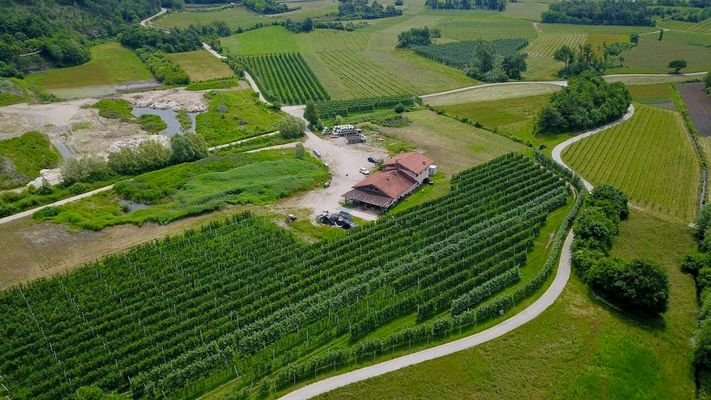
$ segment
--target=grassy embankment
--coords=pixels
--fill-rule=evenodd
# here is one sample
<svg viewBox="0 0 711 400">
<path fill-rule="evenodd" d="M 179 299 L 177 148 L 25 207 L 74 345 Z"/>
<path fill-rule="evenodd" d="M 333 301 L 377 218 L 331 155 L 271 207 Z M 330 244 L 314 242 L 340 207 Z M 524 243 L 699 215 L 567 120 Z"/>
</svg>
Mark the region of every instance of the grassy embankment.
<svg viewBox="0 0 711 400">
<path fill-rule="evenodd" d="M 145 114 L 137 117 L 132 114 L 132 106 L 128 101 L 120 99 L 102 99 L 94 105 L 99 111 L 99 116 L 110 119 L 119 119 L 125 122 L 134 122 L 140 125 L 141 129 L 149 133 L 155 134 L 167 129 L 167 124 L 160 116 L 152 114 Z"/>
<path fill-rule="evenodd" d="M 303 159 L 296 159 L 293 150 L 278 150 L 247 154 L 214 155 L 199 161 L 171 166 L 164 169 L 140 175 L 130 180 L 117 183 L 112 191 L 102 193 L 80 201 L 35 214 L 37 219 L 50 219 L 55 222 L 66 223 L 87 229 L 100 230 L 108 226 L 130 223 L 140 225 L 146 222 L 168 223 L 175 220 L 218 210 L 230 204 L 265 204 L 299 191 L 310 189 L 324 182 L 328 176 L 326 169 L 320 162 L 308 156 Z"/>
<path fill-rule="evenodd" d="M 21 186 L 38 176 L 41 169 L 48 168 L 54 168 L 58 166 L 61 160 L 61 156 L 46 136 L 38 132 L 29 132 L 19 137 L 0 141 L 0 190 Z"/>
<path fill-rule="evenodd" d="M 598 301 L 579 279 L 573 276 L 559 299 L 538 318 L 507 335 L 472 349 L 404 369 L 322 395 L 318 399 L 463 399 L 513 398 L 582 399 L 621 399 L 625 398 L 654 399 L 695 399 L 695 386 L 691 363 L 691 337 L 695 326 L 696 304 L 692 279 L 678 270 L 682 256 L 694 246 L 687 227 L 660 220 L 643 212 L 633 211 L 628 221 L 622 222 L 620 235 L 615 241 L 613 255 L 626 258 L 645 257 L 660 263 L 669 275 L 671 287 L 669 311 L 660 319 L 650 321 L 619 312 Z"/>
</svg>

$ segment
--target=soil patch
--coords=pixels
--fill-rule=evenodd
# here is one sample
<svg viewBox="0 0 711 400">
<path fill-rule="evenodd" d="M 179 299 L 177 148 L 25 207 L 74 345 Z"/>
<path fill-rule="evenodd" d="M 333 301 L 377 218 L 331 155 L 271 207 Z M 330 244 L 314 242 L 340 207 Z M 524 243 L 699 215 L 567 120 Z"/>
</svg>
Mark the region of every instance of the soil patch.
<svg viewBox="0 0 711 400">
<path fill-rule="evenodd" d="M 697 129 L 699 135 L 706 136 L 711 136 L 711 96 L 707 95 L 704 90 L 704 82 L 694 82 L 690 83 L 679 84 L 678 86 L 682 96 L 686 104 L 691 117 Z"/>
</svg>

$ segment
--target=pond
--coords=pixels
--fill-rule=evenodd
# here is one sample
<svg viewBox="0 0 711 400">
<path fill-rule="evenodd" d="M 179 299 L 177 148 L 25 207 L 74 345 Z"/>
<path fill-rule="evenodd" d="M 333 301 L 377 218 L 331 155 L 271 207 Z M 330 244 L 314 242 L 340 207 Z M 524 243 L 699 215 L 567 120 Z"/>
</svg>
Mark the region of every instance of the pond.
<svg viewBox="0 0 711 400">
<path fill-rule="evenodd" d="M 180 123 L 177 117 L 178 113 L 175 111 L 167 109 L 159 109 L 148 107 L 133 107 L 132 114 L 137 117 L 148 114 L 157 115 L 166 123 L 167 129 L 159 134 L 170 137 L 183 131 Z M 196 116 L 199 113 L 193 112 L 188 112 L 187 115 L 191 122 L 191 128 L 186 131 L 195 132 Z"/>
<path fill-rule="evenodd" d="M 130 212 L 137 210 L 143 209 L 150 208 L 150 205 L 145 204 L 128 200 L 120 199 L 119 202 L 120 207 L 127 209 L 129 213 Z"/>
</svg>

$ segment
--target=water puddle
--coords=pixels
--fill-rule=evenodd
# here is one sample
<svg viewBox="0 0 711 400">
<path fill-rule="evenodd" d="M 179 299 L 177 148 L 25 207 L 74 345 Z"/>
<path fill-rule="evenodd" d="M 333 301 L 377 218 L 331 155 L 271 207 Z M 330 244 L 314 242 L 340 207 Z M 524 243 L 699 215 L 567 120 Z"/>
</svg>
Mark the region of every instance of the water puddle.
<svg viewBox="0 0 711 400">
<path fill-rule="evenodd" d="M 122 209 L 127 209 L 129 213 L 137 210 L 150 208 L 151 206 L 143 203 L 135 202 L 134 201 L 119 199 L 119 203 Z"/>
<path fill-rule="evenodd" d="M 176 111 L 165 109 L 159 109 L 148 107 L 133 107 L 132 112 L 134 116 L 139 117 L 148 114 L 157 115 L 163 119 L 168 128 L 159 133 L 164 136 L 171 137 L 184 131 L 177 117 L 178 113 Z M 196 116 L 199 113 L 193 112 L 188 112 L 187 115 L 191 122 L 191 127 L 185 131 L 189 132 L 195 132 Z"/>
</svg>

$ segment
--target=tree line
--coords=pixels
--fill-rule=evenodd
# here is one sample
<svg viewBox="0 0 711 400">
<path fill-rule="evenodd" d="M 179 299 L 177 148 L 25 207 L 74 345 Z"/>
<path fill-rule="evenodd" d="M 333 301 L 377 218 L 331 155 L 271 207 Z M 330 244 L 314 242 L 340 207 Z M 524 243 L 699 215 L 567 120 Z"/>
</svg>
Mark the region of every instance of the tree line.
<svg viewBox="0 0 711 400">
<path fill-rule="evenodd" d="M 594 25 L 627 25 L 654 26 L 653 13 L 648 7 L 646 1 L 626 0 L 564 0 L 559 3 L 550 4 L 549 9 L 542 13 L 542 21 L 546 23 L 560 23 Z"/>
<path fill-rule="evenodd" d="M 395 16 L 402 15 L 402 10 L 398 9 L 393 5 L 384 6 L 375 0 L 371 3 L 366 0 L 339 0 L 338 11 L 338 18 L 357 19 L 374 19 Z"/>
<path fill-rule="evenodd" d="M 538 115 L 536 126 L 536 131 L 542 133 L 556 133 L 570 131 L 576 131 L 593 128 L 613 121 L 622 117 L 631 103 L 631 94 L 621 82 L 608 83 L 601 77 L 593 72 L 588 71 L 570 80 L 568 86 L 551 96 L 549 102 Z"/>
</svg>

